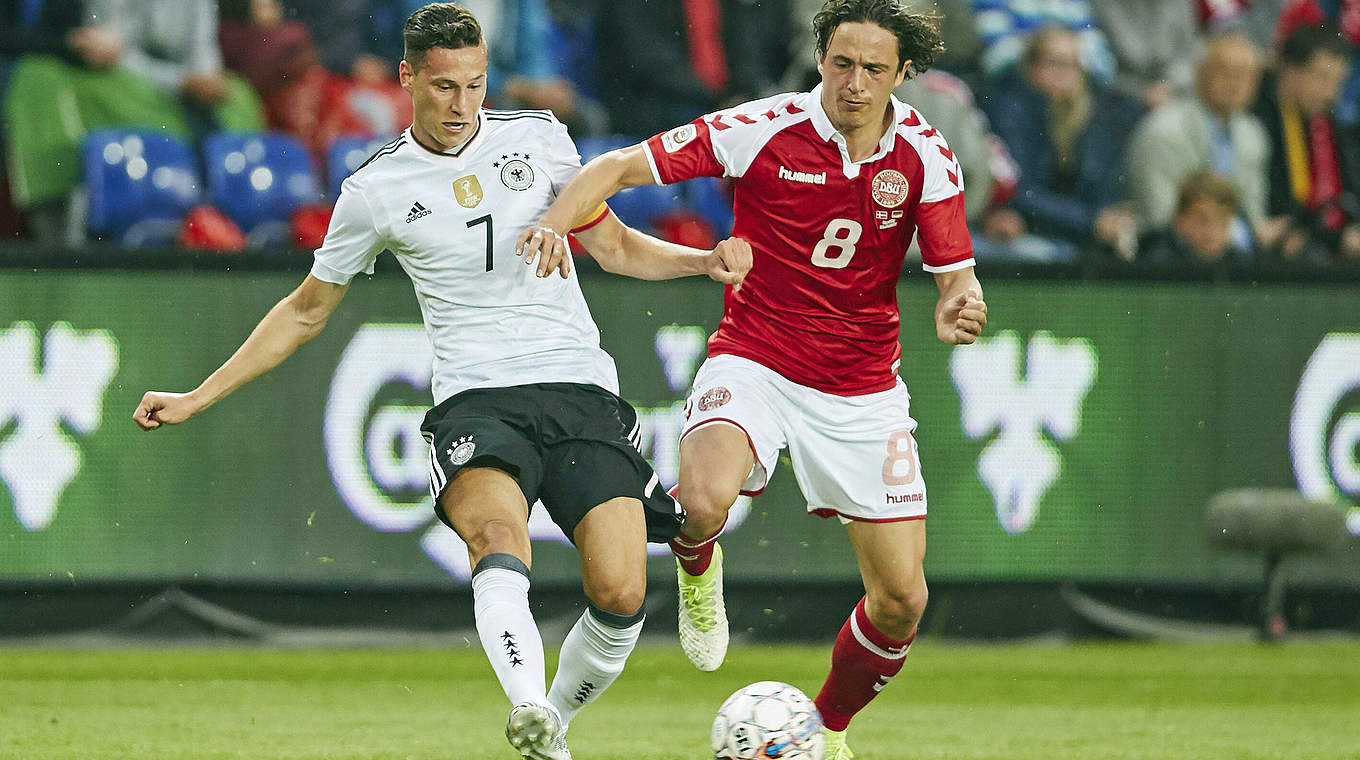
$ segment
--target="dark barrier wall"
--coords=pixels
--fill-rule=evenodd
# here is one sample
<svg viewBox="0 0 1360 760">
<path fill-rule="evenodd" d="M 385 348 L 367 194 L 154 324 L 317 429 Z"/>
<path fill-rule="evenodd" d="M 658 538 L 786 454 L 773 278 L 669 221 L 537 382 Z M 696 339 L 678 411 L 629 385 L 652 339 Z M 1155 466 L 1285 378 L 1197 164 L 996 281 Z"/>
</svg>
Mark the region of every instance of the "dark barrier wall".
<svg viewBox="0 0 1360 760">
<path fill-rule="evenodd" d="M 0 580 L 198 580 L 427 586 L 466 581 L 466 557 L 455 535 L 434 520 L 428 504 L 428 449 L 416 430 L 428 401 L 429 353 L 408 280 L 391 274 L 357 282 L 324 332 L 281 367 L 186 425 L 146 435 L 129 418 L 144 389 L 188 390 L 230 354 L 266 310 L 301 279 L 298 273 L 0 269 Z M 939 580 L 1085 579 L 1208 583 L 1255 579 L 1258 565 L 1209 548 L 1201 521 L 1205 502 L 1219 488 L 1291 485 L 1343 503 L 1353 531 L 1360 532 L 1360 303 L 1355 286 L 985 281 L 993 321 L 985 342 L 955 350 L 935 340 L 931 317 L 936 291 L 919 275 L 899 287 L 904 321 L 902 373 L 911 389 L 930 508 L 928 572 Z M 682 399 L 720 312 L 721 293 L 706 279 L 652 285 L 589 273 L 583 281 L 607 349 L 618 359 L 624 395 L 643 413 L 644 445 L 665 481 L 674 482 Z M 729 577 L 765 581 L 854 578 L 854 564 L 839 525 L 807 516 L 786 457 L 766 494 L 737 508 L 727 540 Z M 575 579 L 578 560 L 551 523 L 535 516 L 535 575 L 546 582 Z M 1360 553 L 1354 541 L 1344 554 L 1302 569 L 1313 580 L 1360 586 Z M 651 565 L 658 579 L 674 571 L 660 556 Z"/>
</svg>

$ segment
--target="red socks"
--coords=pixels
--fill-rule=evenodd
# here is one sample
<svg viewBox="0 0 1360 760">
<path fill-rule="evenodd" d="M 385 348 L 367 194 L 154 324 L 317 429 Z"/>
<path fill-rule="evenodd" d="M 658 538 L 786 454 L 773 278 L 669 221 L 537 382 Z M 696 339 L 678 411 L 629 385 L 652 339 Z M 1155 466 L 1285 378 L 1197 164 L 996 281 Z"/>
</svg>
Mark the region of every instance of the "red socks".
<svg viewBox="0 0 1360 760">
<path fill-rule="evenodd" d="M 682 535 L 678 535 L 669 542 L 670 548 L 679 561 L 681 567 L 688 575 L 695 576 L 703 574 L 710 565 L 718 537 L 722 531 L 721 527 L 716 533 L 700 541 L 695 542 Z"/>
<path fill-rule="evenodd" d="M 710 536 L 698 541 L 690 539 L 682 534 L 677 534 L 669 543 L 671 550 L 677 558 L 682 569 L 691 576 L 697 576 L 703 574 L 710 565 L 717 539 L 726 523 L 726 517 L 722 526 Z M 668 490 L 668 494 L 678 501 L 678 485 Z"/>
<path fill-rule="evenodd" d="M 861 598 L 854 611 L 840 631 L 833 649 L 831 670 L 815 701 L 827 729 L 843 732 L 853 716 L 865 707 L 900 670 L 915 636 L 915 632 L 904 641 L 893 640 L 875 628 L 869 620 L 865 608 L 865 599 Z"/>
</svg>

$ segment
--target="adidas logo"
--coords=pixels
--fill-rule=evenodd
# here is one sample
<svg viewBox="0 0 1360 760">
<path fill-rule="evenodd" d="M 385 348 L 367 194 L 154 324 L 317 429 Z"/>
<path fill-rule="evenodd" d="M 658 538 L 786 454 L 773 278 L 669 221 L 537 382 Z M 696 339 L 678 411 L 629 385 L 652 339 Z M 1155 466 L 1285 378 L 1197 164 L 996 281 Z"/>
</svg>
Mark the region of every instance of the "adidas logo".
<svg viewBox="0 0 1360 760">
<path fill-rule="evenodd" d="M 431 213 L 431 211 L 422 206 L 419 202 L 415 202 L 411 208 L 406 219 L 406 223 L 408 224 Z"/>
</svg>

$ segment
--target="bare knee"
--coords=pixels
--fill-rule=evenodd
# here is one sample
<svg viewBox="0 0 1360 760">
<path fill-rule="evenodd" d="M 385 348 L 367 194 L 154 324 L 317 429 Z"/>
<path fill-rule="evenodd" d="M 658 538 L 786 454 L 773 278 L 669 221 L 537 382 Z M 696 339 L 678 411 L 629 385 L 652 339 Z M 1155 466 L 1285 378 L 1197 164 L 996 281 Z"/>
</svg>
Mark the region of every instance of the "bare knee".
<svg viewBox="0 0 1360 760">
<path fill-rule="evenodd" d="M 460 536 L 468 546 L 469 554 L 477 559 L 493 553 L 507 553 L 517 555 L 522 554 L 522 546 L 526 541 L 525 526 L 521 523 L 500 519 L 490 519 L 459 531 Z"/>
<path fill-rule="evenodd" d="M 605 611 L 625 616 L 632 615 L 642 608 L 645 600 L 645 579 L 618 579 L 586 579 L 585 586 L 586 595 L 595 606 Z"/>
<path fill-rule="evenodd" d="M 918 581 L 871 590 L 868 594 L 868 610 L 871 621 L 883 632 L 898 639 L 905 638 L 915 630 L 925 610 L 928 599 L 928 588 L 923 578 Z"/>
<path fill-rule="evenodd" d="M 695 478 L 688 481 L 682 480 L 678 494 L 679 501 L 686 511 L 686 516 L 683 531 L 692 538 L 704 538 L 718 531 L 725 522 L 728 511 L 739 495 L 738 486 L 731 486 L 700 478 Z"/>
</svg>

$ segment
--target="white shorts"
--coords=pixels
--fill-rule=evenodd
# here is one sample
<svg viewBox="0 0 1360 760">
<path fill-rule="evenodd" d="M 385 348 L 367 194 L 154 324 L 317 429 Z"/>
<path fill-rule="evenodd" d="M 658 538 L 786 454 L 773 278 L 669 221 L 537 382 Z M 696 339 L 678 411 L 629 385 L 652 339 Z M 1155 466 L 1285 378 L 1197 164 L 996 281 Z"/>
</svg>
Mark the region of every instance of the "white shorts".
<svg viewBox="0 0 1360 760">
<path fill-rule="evenodd" d="M 720 355 L 707 359 L 699 370 L 685 408 L 686 420 L 681 439 L 702 425 L 725 424 L 739 429 L 746 435 L 756 461 L 741 491 L 751 496 L 763 491 L 775 467 L 780 449 L 788 447 L 795 475 L 808 502 L 807 511 L 826 517 L 837 516 L 843 521 L 887 522 L 925 518 L 927 501 L 914 434 L 917 424 L 910 416 L 910 397 L 903 381 L 887 391 L 855 396 L 836 396 L 795 383 L 759 363 L 733 355 Z"/>
</svg>

